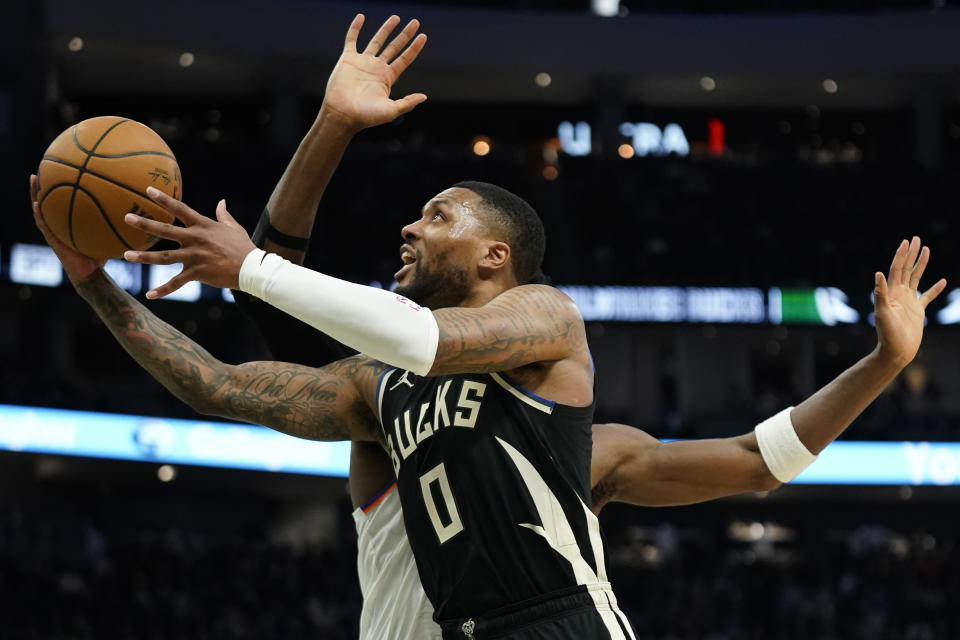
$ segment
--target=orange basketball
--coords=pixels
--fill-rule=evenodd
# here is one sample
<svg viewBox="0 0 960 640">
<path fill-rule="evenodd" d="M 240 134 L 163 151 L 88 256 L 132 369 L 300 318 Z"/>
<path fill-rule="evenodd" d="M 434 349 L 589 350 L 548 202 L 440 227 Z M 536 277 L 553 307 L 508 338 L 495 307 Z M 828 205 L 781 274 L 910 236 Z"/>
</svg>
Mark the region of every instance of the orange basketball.
<svg viewBox="0 0 960 640">
<path fill-rule="evenodd" d="M 126 249 L 141 250 L 150 247 L 158 239 L 125 224 L 122 217 L 128 212 L 159 221 L 172 222 L 173 217 L 150 200 L 145 190 L 150 185 L 177 199 L 182 198 L 182 183 L 178 164 L 169 147 L 152 129 L 136 121 L 114 116 L 102 116 L 80 122 L 59 135 L 46 150 L 38 171 L 38 198 L 42 215 L 57 238 L 92 258 L 120 258 Z"/>
</svg>

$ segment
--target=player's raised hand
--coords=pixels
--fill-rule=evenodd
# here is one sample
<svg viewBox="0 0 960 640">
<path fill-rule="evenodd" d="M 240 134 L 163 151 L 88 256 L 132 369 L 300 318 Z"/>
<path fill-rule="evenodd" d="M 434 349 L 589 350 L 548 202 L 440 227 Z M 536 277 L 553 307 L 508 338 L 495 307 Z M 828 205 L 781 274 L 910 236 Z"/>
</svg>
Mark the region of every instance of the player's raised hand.
<svg viewBox="0 0 960 640">
<path fill-rule="evenodd" d="M 347 32 L 343 51 L 328 80 L 322 108 L 343 119 L 344 124 L 354 131 L 392 121 L 400 115 L 410 111 L 428 97 L 422 93 L 413 93 L 399 99 L 390 99 L 392 86 L 423 49 L 427 38 L 423 33 L 417 34 L 420 24 L 418 20 L 412 20 L 391 41 L 387 41 L 400 22 L 399 16 L 393 15 L 382 25 L 363 49 L 358 51 L 357 41 L 365 19 L 363 14 L 357 14 Z"/>
<path fill-rule="evenodd" d="M 38 180 L 36 175 L 30 174 L 30 196 L 35 224 L 41 232 L 49 246 L 53 249 L 60 260 L 69 280 L 74 284 L 84 281 L 106 264 L 106 259 L 97 260 L 80 253 L 60 240 L 47 225 L 41 214 L 38 199 Z"/>
<path fill-rule="evenodd" d="M 875 317 L 880 353 L 901 367 L 912 361 L 918 351 L 922 338 L 926 307 L 946 288 L 946 279 L 941 279 L 922 294 L 918 296 L 918 285 L 930 258 L 930 248 L 921 245 L 920 239 L 914 236 L 910 242 L 903 240 L 896 251 L 887 278 L 880 272 L 875 273 Z"/>
<path fill-rule="evenodd" d="M 124 221 L 129 225 L 155 236 L 175 241 L 180 244 L 180 249 L 153 251 L 125 251 L 124 257 L 127 261 L 148 264 L 183 264 L 182 270 L 168 282 L 147 292 L 146 297 L 150 299 L 160 298 L 175 291 L 190 281 L 199 281 L 215 287 L 238 288 L 239 273 L 244 259 L 255 247 L 246 231 L 228 212 L 224 199 L 219 202 L 216 211 L 216 220 L 203 216 L 185 204 L 152 187 L 147 187 L 147 196 L 183 223 L 183 227 L 155 221 L 130 213 L 126 215 Z"/>
</svg>

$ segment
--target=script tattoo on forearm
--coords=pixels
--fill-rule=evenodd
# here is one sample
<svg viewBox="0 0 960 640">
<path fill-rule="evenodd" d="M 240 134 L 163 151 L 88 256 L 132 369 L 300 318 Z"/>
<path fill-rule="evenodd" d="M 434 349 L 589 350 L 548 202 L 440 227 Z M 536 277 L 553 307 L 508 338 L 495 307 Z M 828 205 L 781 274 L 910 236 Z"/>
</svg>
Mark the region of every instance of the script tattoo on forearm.
<svg viewBox="0 0 960 640">
<path fill-rule="evenodd" d="M 226 385 L 220 395 L 232 415 L 244 415 L 255 422 L 269 426 L 298 437 L 316 440 L 334 440 L 355 439 L 361 429 L 367 436 L 379 439 L 379 430 L 372 409 L 357 392 L 357 388 L 374 388 L 377 378 L 388 366 L 362 355 L 357 355 L 317 369 L 282 362 L 254 362 L 237 366 L 230 384 Z"/>
<path fill-rule="evenodd" d="M 535 360 L 537 355 L 561 346 L 572 348 L 585 339 L 580 321 L 569 313 L 568 301 L 547 287 L 538 287 L 511 298 L 487 310 L 448 308 L 435 311 L 440 330 L 434 373 L 445 371 L 445 363 L 455 364 L 456 370 L 464 372 L 485 372 L 511 369 Z"/>
<path fill-rule="evenodd" d="M 371 435 L 376 434 L 374 414 L 357 389 L 372 386 L 386 365 L 362 356 L 355 356 L 318 369 L 282 362 L 254 362 L 236 366 L 224 364 L 175 328 L 159 319 L 131 296 L 111 282 L 103 273 L 77 285 L 78 292 L 94 309 L 125 350 L 156 379 L 181 400 L 199 412 L 261 424 L 298 437 L 325 440 L 351 439 L 359 425 Z"/>
</svg>

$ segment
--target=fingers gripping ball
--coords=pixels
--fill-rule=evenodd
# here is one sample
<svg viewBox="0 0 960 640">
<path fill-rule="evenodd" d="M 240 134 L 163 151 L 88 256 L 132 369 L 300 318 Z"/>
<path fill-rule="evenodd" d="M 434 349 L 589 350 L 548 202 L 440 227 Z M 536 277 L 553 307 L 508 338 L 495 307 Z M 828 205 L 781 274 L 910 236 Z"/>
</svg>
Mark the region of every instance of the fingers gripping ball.
<svg viewBox="0 0 960 640">
<path fill-rule="evenodd" d="M 146 187 L 152 186 L 179 200 L 182 196 L 182 180 L 176 160 L 167 144 L 151 128 L 132 120 L 114 116 L 103 116 L 82 121 L 60 134 L 46 150 L 38 171 L 38 200 L 43 218 L 59 239 L 85 255 L 95 258 L 119 258 L 127 249 L 144 250 L 154 244 L 158 238 L 124 224 L 124 215 L 130 212 L 162 222 L 173 222 L 173 217 L 154 203 L 146 194 Z"/>
</svg>

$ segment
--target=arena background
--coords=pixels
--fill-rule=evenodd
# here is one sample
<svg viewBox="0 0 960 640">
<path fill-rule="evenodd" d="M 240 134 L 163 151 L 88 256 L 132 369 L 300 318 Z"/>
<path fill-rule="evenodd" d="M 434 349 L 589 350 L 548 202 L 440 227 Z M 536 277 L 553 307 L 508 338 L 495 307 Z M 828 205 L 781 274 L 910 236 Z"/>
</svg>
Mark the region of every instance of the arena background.
<svg viewBox="0 0 960 640">
<path fill-rule="evenodd" d="M 336 449 L 305 457 L 271 440 L 272 460 L 242 459 L 260 432 L 216 427 L 176 401 L 126 356 L 52 265 L 29 215 L 27 179 L 49 141 L 68 125 L 95 115 L 125 115 L 150 125 L 168 140 L 182 167 L 186 201 L 208 215 L 221 196 L 249 230 L 317 109 L 349 19 L 360 9 L 368 15 L 366 35 L 389 14 L 420 18 L 430 42 L 396 92 L 424 91 L 430 100 L 399 121 L 361 134 L 349 150 L 322 203 L 307 264 L 359 282 L 390 282 L 400 225 L 414 218 L 425 199 L 457 179 L 474 178 L 499 183 L 527 197 L 544 218 L 549 240 L 545 271 L 570 290 L 584 309 L 598 371 L 598 420 L 637 424 L 661 439 L 734 435 L 812 392 L 872 348 L 870 284 L 901 238 L 918 233 L 933 249 L 929 282 L 946 275 L 950 286 L 931 309 L 923 349 L 915 362 L 842 438 L 851 448 L 819 477 L 772 492 L 679 509 L 608 508 L 602 515 L 616 592 L 642 637 L 663 639 L 960 638 L 957 490 L 960 471 L 960 334 L 960 266 L 955 248 L 960 151 L 960 14 L 951 0 L 786 0 L 491 1 L 418 3 L 290 1 L 145 3 L 49 0 L 5 6 L 0 32 L 0 439 L 0 628 L 1 638 L 355 638 L 360 601 L 355 572 L 355 535 Z M 267 357 L 261 337 L 218 289 L 188 291 L 191 300 L 153 302 L 149 307 L 228 362 Z M 142 297 L 152 273 L 118 267 L 117 276 Z M 178 454 L 170 440 L 200 433 L 209 445 Z M 872 458 L 860 441 L 886 442 L 885 458 Z"/>
</svg>

